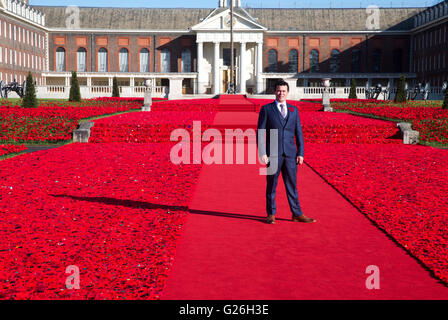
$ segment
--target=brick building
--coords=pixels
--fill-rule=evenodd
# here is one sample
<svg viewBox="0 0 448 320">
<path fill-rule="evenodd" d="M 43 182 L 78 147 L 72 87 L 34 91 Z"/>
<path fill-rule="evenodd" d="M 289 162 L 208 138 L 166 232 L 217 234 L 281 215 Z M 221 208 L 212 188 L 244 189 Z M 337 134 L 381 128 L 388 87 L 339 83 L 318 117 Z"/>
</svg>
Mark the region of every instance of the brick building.
<svg viewBox="0 0 448 320">
<path fill-rule="evenodd" d="M 4 37 L 0 45 L 10 51 L 18 49 L 26 58 L 32 53 L 41 62 L 35 71 L 43 95 L 66 93 L 71 71 L 77 71 L 85 96 L 109 93 L 113 76 L 117 77 L 125 95 L 142 95 L 144 78 L 154 78 L 161 93 L 173 98 L 188 94 L 220 94 L 228 89 L 230 74 L 230 1 L 220 0 L 217 9 L 96 8 L 72 7 L 32 7 L 43 23 L 28 22 L 15 16 L 13 6 L 30 8 L 20 0 L 0 0 L 0 21 L 22 30 L 29 28 L 44 41 L 44 47 L 34 46 Z M 297 99 L 307 92 L 304 88 L 319 87 L 322 77 L 332 77 L 332 86 L 347 87 L 351 78 L 356 78 L 359 86 L 394 83 L 403 73 L 410 82 L 429 81 L 435 88 L 448 78 L 446 29 L 448 18 L 447 0 L 429 8 L 309 9 L 257 9 L 243 8 L 239 0 L 232 0 L 234 4 L 234 53 L 236 88 L 238 92 L 258 94 L 270 93 L 274 80 L 282 78 L 288 81 Z M 0 64 L 1 77 L 9 81 L 13 77 L 23 77 L 28 69 L 27 65 L 5 63 L 4 57 Z"/>
</svg>

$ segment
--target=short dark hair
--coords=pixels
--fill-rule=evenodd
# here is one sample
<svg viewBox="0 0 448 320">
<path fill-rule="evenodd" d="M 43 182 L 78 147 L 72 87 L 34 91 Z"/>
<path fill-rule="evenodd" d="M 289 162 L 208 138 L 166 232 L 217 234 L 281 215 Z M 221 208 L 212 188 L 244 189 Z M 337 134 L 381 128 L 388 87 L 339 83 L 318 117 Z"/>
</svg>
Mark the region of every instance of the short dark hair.
<svg viewBox="0 0 448 320">
<path fill-rule="evenodd" d="M 275 90 L 277 90 L 277 87 L 280 86 L 287 86 L 288 91 L 289 93 L 289 84 L 285 81 L 282 79 L 278 80 L 275 84 Z"/>
</svg>

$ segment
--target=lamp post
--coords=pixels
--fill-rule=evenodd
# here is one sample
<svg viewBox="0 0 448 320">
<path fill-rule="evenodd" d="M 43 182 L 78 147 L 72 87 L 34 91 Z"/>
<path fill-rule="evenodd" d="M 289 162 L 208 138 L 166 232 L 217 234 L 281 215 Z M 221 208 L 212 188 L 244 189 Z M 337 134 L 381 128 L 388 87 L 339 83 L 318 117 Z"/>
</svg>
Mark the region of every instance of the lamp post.
<svg viewBox="0 0 448 320">
<path fill-rule="evenodd" d="M 231 3 L 230 10 L 230 41 L 231 61 L 230 82 L 229 88 L 228 92 L 232 94 L 236 93 L 235 92 L 235 88 L 234 67 L 234 52 L 233 31 L 233 10 L 234 0 L 231 0 L 230 3 Z"/>
</svg>

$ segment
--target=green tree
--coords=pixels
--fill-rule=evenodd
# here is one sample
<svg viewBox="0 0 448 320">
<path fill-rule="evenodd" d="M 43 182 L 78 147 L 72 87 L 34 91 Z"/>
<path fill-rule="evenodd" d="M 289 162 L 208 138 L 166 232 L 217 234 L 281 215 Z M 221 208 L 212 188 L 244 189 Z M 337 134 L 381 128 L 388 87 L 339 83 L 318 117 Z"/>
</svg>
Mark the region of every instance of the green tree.
<svg viewBox="0 0 448 320">
<path fill-rule="evenodd" d="M 349 99 L 357 99 L 356 88 L 357 84 L 356 83 L 356 79 L 352 78 L 351 80 L 350 87 Z"/>
<path fill-rule="evenodd" d="M 81 101 L 81 97 L 79 83 L 77 77 L 77 75 L 75 71 L 72 71 L 71 84 L 71 86 L 69 96 L 69 101 L 79 102 Z"/>
<path fill-rule="evenodd" d="M 112 97 L 120 97 L 119 89 L 118 84 L 117 78 L 115 76 L 113 79 L 113 84 Z"/>
<path fill-rule="evenodd" d="M 29 72 L 27 77 L 26 80 L 26 87 L 25 94 L 22 100 L 22 106 L 28 108 L 33 108 L 38 106 L 38 102 L 36 96 L 34 83 L 33 78 L 31 72 Z"/>
<path fill-rule="evenodd" d="M 448 109 L 448 85 L 447 88 L 445 90 L 445 94 L 444 101 L 442 107 L 444 109 Z"/>
<path fill-rule="evenodd" d="M 399 80 L 396 96 L 394 101 L 399 103 L 403 103 L 407 101 L 406 96 L 405 86 L 406 80 L 404 76 L 401 76 Z"/>
</svg>

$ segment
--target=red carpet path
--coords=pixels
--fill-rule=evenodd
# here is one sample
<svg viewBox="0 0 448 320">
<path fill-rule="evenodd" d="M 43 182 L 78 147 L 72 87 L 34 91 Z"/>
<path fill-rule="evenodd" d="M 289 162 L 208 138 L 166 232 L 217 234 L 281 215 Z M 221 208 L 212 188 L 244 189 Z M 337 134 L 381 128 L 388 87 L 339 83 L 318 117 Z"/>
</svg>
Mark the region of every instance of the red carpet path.
<svg viewBox="0 0 448 320">
<path fill-rule="evenodd" d="M 298 178 L 299 197 L 305 214 L 317 219 L 317 223 L 308 224 L 290 222 L 290 212 L 281 177 L 277 190 L 277 225 L 265 225 L 265 195 L 266 177 L 259 175 L 260 164 L 228 165 L 203 165 L 198 185 L 190 205 L 191 212 L 187 219 L 178 245 L 174 264 L 169 275 L 162 299 L 204 299 L 208 300 L 221 299 L 239 300 L 244 299 L 294 300 L 311 299 L 448 299 L 448 288 L 440 283 L 412 257 L 376 227 L 361 213 L 305 164 L 299 167 Z M 370 265 L 378 266 L 380 273 L 380 289 L 367 290 L 365 283 L 368 276 L 365 269 Z"/>
</svg>

